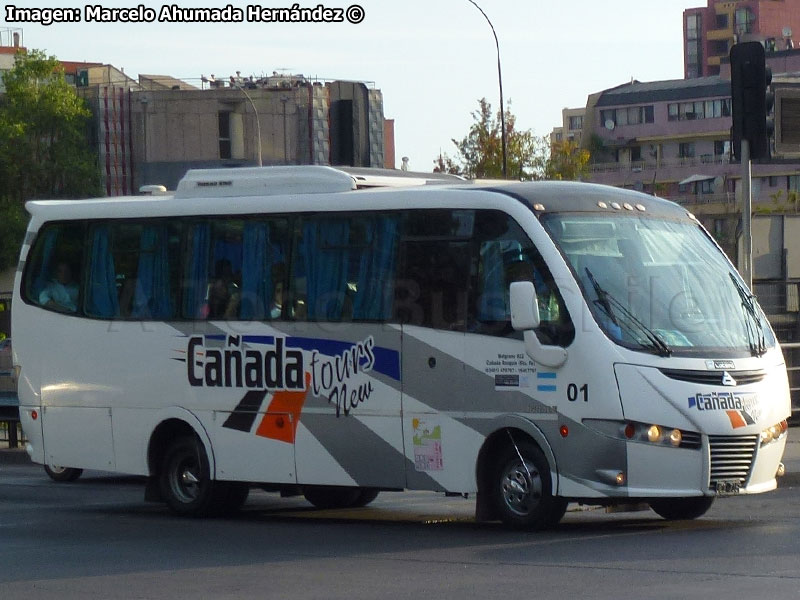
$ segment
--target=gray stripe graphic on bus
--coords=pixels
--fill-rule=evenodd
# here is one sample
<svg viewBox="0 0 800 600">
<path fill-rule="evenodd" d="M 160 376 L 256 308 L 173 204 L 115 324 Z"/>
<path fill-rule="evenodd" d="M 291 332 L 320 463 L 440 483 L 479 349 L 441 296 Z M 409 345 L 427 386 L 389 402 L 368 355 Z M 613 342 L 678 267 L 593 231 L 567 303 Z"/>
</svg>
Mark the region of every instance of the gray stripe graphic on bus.
<svg viewBox="0 0 800 600">
<path fill-rule="evenodd" d="M 376 434 L 358 418 L 338 419 L 335 427 L 331 427 L 331 415 L 304 414 L 301 422 L 311 432 L 330 454 L 361 487 L 385 487 L 401 489 L 406 487 L 405 472 L 413 472 L 415 466 L 392 446 Z M 442 488 L 436 481 L 426 475 L 417 473 L 416 483 L 423 482 L 420 488 L 434 490 Z"/>
</svg>

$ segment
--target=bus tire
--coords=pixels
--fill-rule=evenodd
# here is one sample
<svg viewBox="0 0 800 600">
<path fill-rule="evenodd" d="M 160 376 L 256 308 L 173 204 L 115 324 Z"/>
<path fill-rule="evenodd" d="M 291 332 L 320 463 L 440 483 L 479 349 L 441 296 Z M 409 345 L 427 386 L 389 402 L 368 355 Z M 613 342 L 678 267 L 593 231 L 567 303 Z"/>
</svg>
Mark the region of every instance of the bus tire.
<svg viewBox="0 0 800 600">
<path fill-rule="evenodd" d="M 505 525 L 518 529 L 539 530 L 554 526 L 565 515 L 567 500 L 552 495 L 552 484 L 549 465 L 542 451 L 530 440 L 520 440 L 514 445 L 508 445 L 501 449 L 496 458 L 494 471 L 492 475 L 489 492 L 495 508 L 495 513 Z"/>
<path fill-rule="evenodd" d="M 179 437 L 171 443 L 165 452 L 159 476 L 160 487 L 162 496 L 171 510 L 179 515 L 200 517 L 218 514 L 223 507 L 228 494 L 227 485 L 211 480 L 208 460 L 201 442 L 194 436 Z"/>
<path fill-rule="evenodd" d="M 666 520 L 686 520 L 695 519 L 703 515 L 709 510 L 713 503 L 715 498 L 712 496 L 699 496 L 695 497 L 653 499 L 649 503 L 653 511 Z"/>
<path fill-rule="evenodd" d="M 71 482 L 77 480 L 83 472 L 83 469 L 48 465 L 44 465 L 44 470 L 50 478 L 57 482 Z"/>
<path fill-rule="evenodd" d="M 354 487 L 334 486 L 309 486 L 303 488 L 303 494 L 307 501 L 317 508 L 322 509 L 347 508 L 357 506 L 361 497 L 362 489 Z"/>
</svg>

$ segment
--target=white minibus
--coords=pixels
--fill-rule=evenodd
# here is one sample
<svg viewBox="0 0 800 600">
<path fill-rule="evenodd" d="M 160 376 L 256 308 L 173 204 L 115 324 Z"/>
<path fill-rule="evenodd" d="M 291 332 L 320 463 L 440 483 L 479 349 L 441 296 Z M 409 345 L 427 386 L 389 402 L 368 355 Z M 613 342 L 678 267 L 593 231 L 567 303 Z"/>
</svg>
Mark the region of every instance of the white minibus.
<svg viewBox="0 0 800 600">
<path fill-rule="evenodd" d="M 787 436 L 790 401 L 784 358 L 761 308 L 719 246 L 686 208 L 652 196 L 603 186 L 564 182 L 462 184 L 358 190 L 351 176 L 334 168 L 310 166 L 189 171 L 173 195 L 27 203 L 31 218 L 16 277 L 12 328 L 22 421 L 31 458 L 60 480 L 74 479 L 85 468 L 147 476 L 146 499 L 162 501 L 179 514 L 212 515 L 240 508 L 252 486 L 304 496 L 317 507 L 363 507 L 382 491 L 423 490 L 476 495 L 476 518 L 534 530 L 560 521 L 569 502 L 599 505 L 646 503 L 667 520 L 704 515 L 717 497 L 760 493 L 775 489 Z"/>
</svg>

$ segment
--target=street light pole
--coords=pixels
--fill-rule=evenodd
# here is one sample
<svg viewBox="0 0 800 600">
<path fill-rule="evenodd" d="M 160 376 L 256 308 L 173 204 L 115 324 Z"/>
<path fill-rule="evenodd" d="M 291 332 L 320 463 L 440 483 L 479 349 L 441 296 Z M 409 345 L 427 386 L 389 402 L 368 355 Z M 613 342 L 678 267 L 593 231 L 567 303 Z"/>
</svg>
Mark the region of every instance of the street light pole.
<svg viewBox="0 0 800 600">
<path fill-rule="evenodd" d="M 252 99 L 245 89 L 235 81 L 233 77 L 231 77 L 230 84 L 241 91 L 249 102 L 253 109 L 255 115 L 256 121 L 258 145 L 258 154 L 257 159 L 259 167 L 263 166 L 262 161 L 262 155 L 261 132 L 259 116 L 255 105 Z"/>
<path fill-rule="evenodd" d="M 495 41 L 497 53 L 497 62 L 499 89 L 501 130 L 501 138 L 502 166 L 503 178 L 507 178 L 506 137 L 502 78 L 499 42 L 495 30 L 491 21 L 482 8 L 473 0 L 466 0 L 478 9 L 490 26 Z"/>
</svg>

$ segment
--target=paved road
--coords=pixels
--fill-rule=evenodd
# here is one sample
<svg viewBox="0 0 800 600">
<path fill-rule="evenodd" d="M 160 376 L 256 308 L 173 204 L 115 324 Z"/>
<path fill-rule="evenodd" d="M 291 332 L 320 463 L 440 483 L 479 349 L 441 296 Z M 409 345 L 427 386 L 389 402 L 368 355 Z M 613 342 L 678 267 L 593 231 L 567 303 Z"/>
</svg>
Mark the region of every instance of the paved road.
<svg viewBox="0 0 800 600">
<path fill-rule="evenodd" d="M 610 514 L 600 510 L 569 511 L 558 530 L 534 534 L 507 531 L 496 525 L 471 522 L 472 501 L 422 493 L 382 494 L 372 507 L 358 511 L 316 511 L 300 499 L 283 499 L 261 492 L 254 493 L 240 517 L 221 520 L 177 519 L 162 507 L 142 502 L 142 480 L 89 473 L 73 484 L 56 484 L 18 454 L 0 453 L 0 598 L 348 598 L 629 598 L 800 598 L 800 443 L 791 443 L 785 460 L 790 472 L 776 492 L 759 496 L 718 500 L 706 516 L 696 521 L 667 523 L 650 511 Z"/>
</svg>

